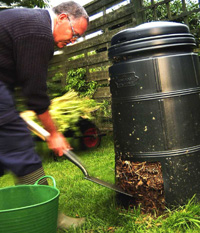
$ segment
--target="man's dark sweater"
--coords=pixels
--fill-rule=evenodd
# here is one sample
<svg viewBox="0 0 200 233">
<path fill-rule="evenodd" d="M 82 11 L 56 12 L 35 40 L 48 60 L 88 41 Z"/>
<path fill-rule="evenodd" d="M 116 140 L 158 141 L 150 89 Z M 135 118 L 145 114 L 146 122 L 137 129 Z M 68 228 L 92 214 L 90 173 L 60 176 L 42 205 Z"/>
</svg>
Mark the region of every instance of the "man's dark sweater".
<svg viewBox="0 0 200 233">
<path fill-rule="evenodd" d="M 27 100 L 28 109 L 34 110 L 38 115 L 46 111 L 50 103 L 49 99 L 46 93 L 46 83 L 48 64 L 49 60 L 52 58 L 54 50 L 54 42 L 51 27 L 51 21 L 49 13 L 47 10 L 35 9 L 28 9 L 21 8 L 17 9 L 5 10 L 0 12 L 0 81 L 3 81 L 8 87 L 12 88 L 17 85 L 21 86 L 23 93 Z"/>
</svg>

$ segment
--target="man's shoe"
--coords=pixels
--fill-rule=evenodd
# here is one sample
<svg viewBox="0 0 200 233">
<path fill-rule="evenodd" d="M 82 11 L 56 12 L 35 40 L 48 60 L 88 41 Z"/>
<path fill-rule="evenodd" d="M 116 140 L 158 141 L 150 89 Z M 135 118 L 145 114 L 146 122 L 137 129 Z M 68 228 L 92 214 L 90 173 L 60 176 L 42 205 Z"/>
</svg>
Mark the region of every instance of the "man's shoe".
<svg viewBox="0 0 200 233">
<path fill-rule="evenodd" d="M 58 215 L 57 228 L 64 229 L 69 229 L 70 227 L 77 228 L 75 227 L 80 227 L 81 225 L 85 223 L 85 218 L 74 218 L 67 216 L 62 213 L 59 213 Z"/>
</svg>

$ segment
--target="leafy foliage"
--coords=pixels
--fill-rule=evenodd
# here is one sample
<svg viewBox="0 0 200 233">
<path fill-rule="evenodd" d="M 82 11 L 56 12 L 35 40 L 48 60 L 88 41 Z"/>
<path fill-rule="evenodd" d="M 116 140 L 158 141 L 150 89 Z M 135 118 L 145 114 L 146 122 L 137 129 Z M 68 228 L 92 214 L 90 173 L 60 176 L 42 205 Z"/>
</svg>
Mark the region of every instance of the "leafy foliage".
<svg viewBox="0 0 200 233">
<path fill-rule="evenodd" d="M 60 72 L 58 72 L 53 76 L 55 77 L 53 77 L 48 80 L 47 81 L 48 95 L 49 95 L 51 99 L 57 97 L 58 97 L 66 93 L 65 86 L 64 88 L 61 82 L 61 81 L 64 77 L 64 74 Z"/>
<path fill-rule="evenodd" d="M 99 113 L 100 111 L 99 116 L 101 113 L 101 117 L 103 115 L 105 117 L 111 118 L 112 117 L 111 106 L 111 102 L 107 100 L 103 100 L 101 105 L 100 106 Z"/>
<path fill-rule="evenodd" d="M 155 11 L 151 10 L 153 9 L 148 9 L 145 11 L 146 17 L 146 21 L 148 22 L 156 20 L 169 20 L 168 17 L 166 4 L 156 6 Z M 200 41 L 200 34 L 199 30 L 200 26 L 200 13 L 198 12 L 199 13 L 195 13 L 188 16 L 188 21 L 190 29 L 190 30 L 196 38 L 198 44 Z M 174 1 L 170 1 L 170 10 L 171 16 L 177 18 L 172 21 L 183 23 L 184 23 L 184 17 L 179 15 L 182 13 L 183 13 L 183 5 L 181 0 L 172 0 Z M 191 11 L 195 9 L 199 8 L 199 6 L 195 0 L 189 0 L 191 1 L 186 1 L 186 5 L 187 11 Z M 151 4 L 151 2 L 147 0 L 144 1 L 144 6 L 150 6 Z M 158 2 L 158 0 L 154 2 Z"/>
<path fill-rule="evenodd" d="M 69 128 L 75 128 L 78 121 L 80 117 L 91 119 L 92 118 L 92 114 L 91 113 L 97 109 L 98 109 L 98 105 L 95 100 L 91 99 L 87 98 L 89 97 L 80 98 L 77 93 L 73 91 L 70 91 L 63 95 L 64 96 L 58 97 L 53 99 L 50 108 L 50 112 L 52 116 L 56 121 L 59 127 L 59 130 L 63 132 L 64 131 Z"/>
<path fill-rule="evenodd" d="M 85 80 L 86 73 L 86 69 L 82 68 L 79 68 L 75 70 L 70 70 L 67 75 L 67 80 L 66 91 L 74 90 L 74 91 L 78 92 L 80 96 L 87 96 L 91 97 L 94 93 L 96 90 L 97 86 L 97 82 L 94 81 L 88 82 Z"/>
<path fill-rule="evenodd" d="M 149 21 L 156 20 L 160 20 L 167 19 L 167 11 L 166 4 L 160 4 L 162 5 L 158 5 L 155 9 L 156 17 L 158 18 L 155 18 L 155 15 L 154 15 L 152 10 L 148 10 L 144 12 L 146 12 L 146 20 Z M 183 11 L 183 5 L 181 0 L 172 0 L 174 1 L 170 1 L 170 7 L 171 17 L 180 15 Z M 186 8 L 187 6 L 187 11 L 190 11 L 198 8 L 198 4 L 197 3 L 195 0 L 189 0 L 191 1 L 187 1 Z M 151 2 L 150 2 L 147 0 L 144 1 L 144 6 L 146 7 L 151 6 Z M 182 22 L 183 18 L 180 17 L 178 20 L 178 22 Z M 153 2 L 155 2 L 155 3 L 160 1 L 158 0 Z M 194 14 L 193 18 L 196 17 Z"/>
<path fill-rule="evenodd" d="M 80 117 L 91 119 L 92 119 L 92 112 L 98 109 L 99 108 L 99 104 L 97 104 L 95 100 L 85 97 L 80 98 L 77 93 L 73 91 L 68 92 L 62 96 L 52 99 L 51 104 L 49 110 L 52 117 L 56 122 L 58 126 L 59 131 L 63 132 L 67 129 L 70 128 L 74 130 L 76 130 L 76 123 L 79 121 Z M 33 119 L 31 120 L 37 121 L 34 112 L 30 111 L 26 111 L 22 113 L 22 114 L 24 118 Z"/>
<path fill-rule="evenodd" d="M 47 7 L 49 4 L 49 0 L 1 0 L 0 2 L 0 6 L 2 2 L 3 3 L 7 5 L 8 6 L 20 6 L 25 7 L 32 8 L 36 7 L 43 8 Z"/>
<path fill-rule="evenodd" d="M 93 81 L 88 82 L 85 80 L 86 74 L 86 69 L 82 68 L 77 68 L 79 69 L 68 71 L 66 81 L 66 86 L 63 86 L 61 79 L 63 82 L 65 78 L 65 74 L 61 72 L 57 72 L 53 77 L 48 80 L 47 79 L 48 93 L 51 98 L 52 98 L 60 96 L 64 94 L 69 91 L 73 91 L 77 92 L 80 96 L 85 97 L 85 96 L 92 97 L 92 96 L 96 90 L 97 86 L 97 82 Z M 57 70 L 61 67 L 56 67 Z"/>
</svg>

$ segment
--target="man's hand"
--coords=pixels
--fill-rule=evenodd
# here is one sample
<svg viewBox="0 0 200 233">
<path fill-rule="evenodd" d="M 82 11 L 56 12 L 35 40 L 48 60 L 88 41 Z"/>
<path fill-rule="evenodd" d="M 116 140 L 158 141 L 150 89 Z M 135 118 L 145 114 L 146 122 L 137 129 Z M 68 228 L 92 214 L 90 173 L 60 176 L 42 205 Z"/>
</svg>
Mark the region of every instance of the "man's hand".
<svg viewBox="0 0 200 233">
<path fill-rule="evenodd" d="M 49 149 L 53 150 L 56 155 L 59 156 L 63 156 L 63 150 L 70 150 L 72 149 L 70 145 L 62 134 L 58 132 L 52 134 L 48 137 L 47 141 Z"/>
<path fill-rule="evenodd" d="M 39 115 L 38 114 L 38 118 L 41 122 L 45 128 L 50 134 L 50 135 L 47 140 L 48 146 L 48 147 L 54 151 L 56 155 L 61 156 L 63 155 L 63 150 L 68 150 L 72 149 L 70 145 L 62 134 L 58 132 L 54 122 L 52 119 L 50 114 L 48 110 L 47 111 Z"/>
</svg>

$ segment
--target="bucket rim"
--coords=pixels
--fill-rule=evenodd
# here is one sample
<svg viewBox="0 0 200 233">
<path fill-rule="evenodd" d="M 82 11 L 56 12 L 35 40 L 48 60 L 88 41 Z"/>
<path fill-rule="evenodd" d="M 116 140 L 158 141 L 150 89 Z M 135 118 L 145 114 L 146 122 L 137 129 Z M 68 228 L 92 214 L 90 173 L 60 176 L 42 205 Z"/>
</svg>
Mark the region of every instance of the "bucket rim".
<svg viewBox="0 0 200 233">
<path fill-rule="evenodd" d="M 52 189 L 58 192 L 57 193 L 53 198 L 52 198 L 46 201 L 41 202 L 37 204 L 24 206 L 22 207 L 15 208 L 4 210 L 0 210 L 0 214 L 8 212 L 11 212 L 20 210 L 24 210 L 30 208 L 36 207 L 47 204 L 47 203 L 51 202 L 59 197 L 60 193 L 60 191 L 55 187 L 50 186 L 46 185 L 16 185 L 18 186 L 5 187 L 0 189 L 0 193 L 3 190 L 9 189 L 24 188 L 24 187 L 27 188 L 31 186 L 32 187 L 37 188 L 35 187 L 40 188 L 44 188 L 44 187 L 48 189 Z"/>
</svg>

